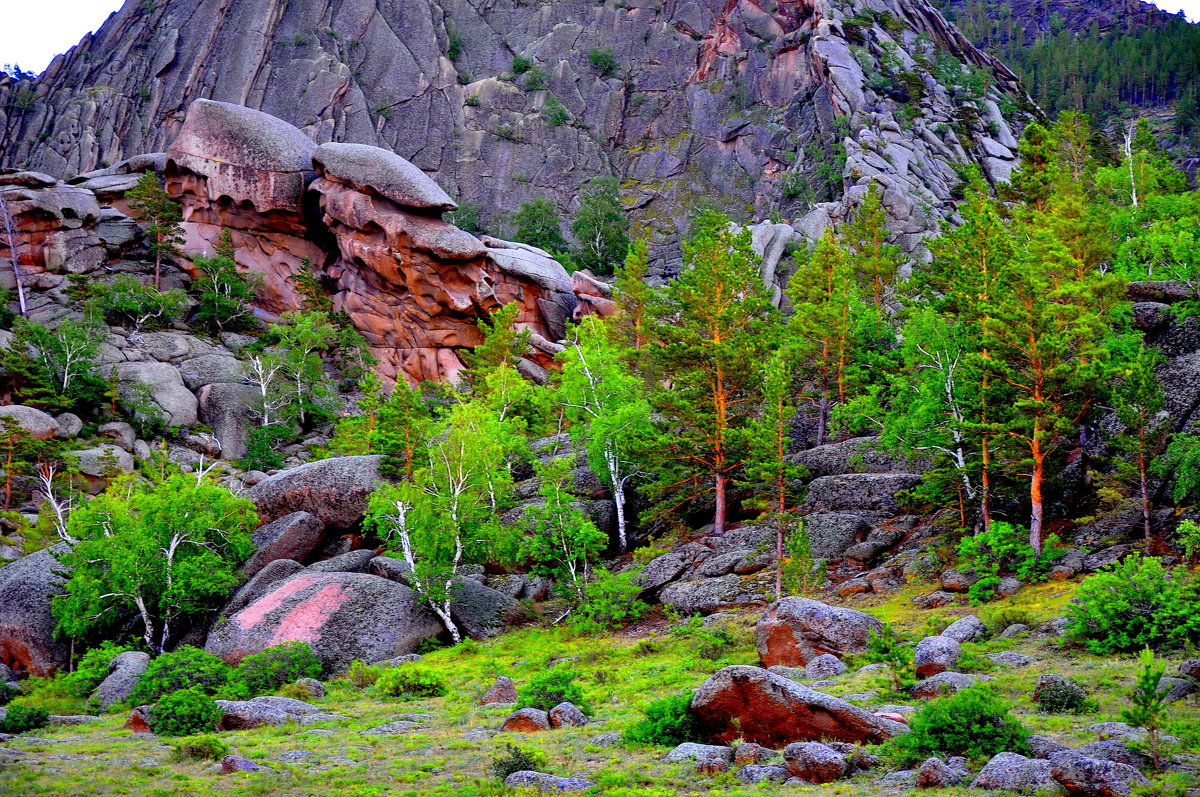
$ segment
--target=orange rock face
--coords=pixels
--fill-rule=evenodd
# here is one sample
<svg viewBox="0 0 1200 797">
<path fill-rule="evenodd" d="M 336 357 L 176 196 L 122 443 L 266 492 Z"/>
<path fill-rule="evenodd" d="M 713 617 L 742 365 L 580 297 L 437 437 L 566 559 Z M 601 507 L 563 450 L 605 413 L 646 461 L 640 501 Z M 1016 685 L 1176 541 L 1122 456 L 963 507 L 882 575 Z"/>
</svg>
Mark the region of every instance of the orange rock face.
<svg viewBox="0 0 1200 797">
<path fill-rule="evenodd" d="M 434 183 L 400 157 L 368 146 L 312 144 L 298 129 L 259 111 L 200 99 L 190 107 L 186 123 L 166 159 L 167 191 L 183 204 L 188 253 L 211 252 L 222 229 L 231 229 L 239 266 L 263 275 L 259 305 L 271 314 L 298 309 L 300 301 L 295 282 L 306 258 L 321 281 L 334 286 L 334 308 L 345 311 L 373 349 L 382 377 L 455 381 L 464 364 L 460 354 L 483 340 L 476 322 L 511 301 L 520 304 L 518 324 L 551 341 L 561 339 L 577 302 L 563 267 L 538 250 L 494 241 L 486 243 L 442 220 L 441 213 L 453 204 Z M 535 349 L 528 357 L 544 367 L 551 364 L 551 356 Z"/>
</svg>

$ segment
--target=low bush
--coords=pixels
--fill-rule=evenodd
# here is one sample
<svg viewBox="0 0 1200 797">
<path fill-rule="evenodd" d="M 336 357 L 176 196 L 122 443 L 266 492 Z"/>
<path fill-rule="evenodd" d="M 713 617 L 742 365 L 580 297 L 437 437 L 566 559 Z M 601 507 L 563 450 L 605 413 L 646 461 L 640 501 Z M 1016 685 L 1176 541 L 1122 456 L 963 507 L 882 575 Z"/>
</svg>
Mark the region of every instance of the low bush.
<svg viewBox="0 0 1200 797">
<path fill-rule="evenodd" d="M 383 671 L 382 668 L 368 665 L 359 660 L 354 660 L 344 677 L 353 685 L 358 688 L 366 688 L 374 685 L 379 679 Z"/>
<path fill-rule="evenodd" d="M 695 740 L 698 731 L 695 717 L 690 708 L 692 697 L 691 693 L 681 693 L 653 701 L 646 708 L 644 718 L 624 731 L 623 736 L 626 741 L 664 746 L 674 746 Z"/>
<path fill-rule="evenodd" d="M 853 668 L 866 664 L 886 664 L 889 668 L 896 690 L 900 691 L 909 688 L 916 682 L 914 658 L 914 642 L 895 630 L 891 624 L 885 624 L 881 632 L 869 631 L 867 649 L 861 654 L 852 658 Z"/>
<path fill-rule="evenodd" d="M 221 659 L 200 649 L 189 646 L 182 646 L 174 651 L 161 655 L 150 662 L 146 672 L 139 681 L 132 697 L 133 703 L 153 703 L 163 696 L 193 687 L 210 696 L 226 692 L 233 670 Z"/>
<path fill-rule="evenodd" d="M 442 678 L 432 671 L 409 666 L 385 669 L 374 683 L 376 691 L 385 696 L 409 699 L 444 696 L 448 690 Z"/>
<path fill-rule="evenodd" d="M 1027 739 L 1030 732 L 1010 713 L 1008 704 L 988 687 L 977 685 L 952 695 L 932 700 L 920 708 L 910 719 L 911 732 L 891 739 L 884 748 L 888 756 L 900 764 L 916 764 L 932 755 L 943 756 L 961 755 L 974 760 L 985 760 L 998 752 L 1028 753 Z"/>
<path fill-rule="evenodd" d="M 968 594 L 972 604 L 985 603 L 993 598 L 1003 576 L 1012 576 L 1025 583 L 1044 581 L 1050 571 L 1052 562 L 1061 554 L 1058 537 L 1051 535 L 1045 539 L 1042 553 L 1038 554 L 1029 544 L 1027 531 L 1018 526 L 994 520 L 984 533 L 963 538 L 959 543 L 958 552 L 964 566 L 970 568 L 979 579 L 970 587 Z"/>
<path fill-rule="evenodd" d="M 248 695 L 258 695 L 271 693 L 302 678 L 319 678 L 323 670 L 322 664 L 313 652 L 311 646 L 304 642 L 294 641 L 266 648 L 261 652 L 245 657 L 235 671 L 235 677 L 246 685 Z"/>
<path fill-rule="evenodd" d="M 45 727 L 48 722 L 49 712 L 39 708 L 13 703 L 8 706 L 5 717 L 0 723 L 0 732 L 12 734 L 18 734 Z"/>
<path fill-rule="evenodd" d="M 182 689 L 162 697 L 154 706 L 151 715 L 152 730 L 158 735 L 167 736 L 188 736 L 213 732 L 221 717 L 221 711 L 213 698 L 206 694 L 201 686 L 197 685 L 186 689 Z"/>
<path fill-rule="evenodd" d="M 523 748 L 507 742 L 504 750 L 498 753 L 493 759 L 491 771 L 498 780 L 502 781 L 515 772 L 531 770 L 538 771 L 546 765 L 546 756 L 538 750 Z"/>
<path fill-rule="evenodd" d="M 526 685 L 518 689 L 517 709 L 531 707 L 548 711 L 563 702 L 570 702 L 586 714 L 590 715 L 591 711 L 584 697 L 581 687 L 575 682 L 578 675 L 574 669 L 561 665 L 536 673 Z"/>
<path fill-rule="evenodd" d="M 1044 713 L 1068 713 L 1077 714 L 1090 713 L 1096 711 L 1098 707 L 1096 701 L 1089 699 L 1084 688 L 1074 681 L 1067 679 L 1051 681 L 1040 686 L 1036 691 L 1034 701 L 1040 711 Z"/>
<path fill-rule="evenodd" d="M 590 634 L 618 628 L 641 619 L 650 607 L 638 598 L 643 588 L 636 582 L 641 570 L 640 566 L 621 573 L 615 573 L 604 568 L 596 568 L 590 581 L 584 586 L 583 599 L 572 622 L 573 629 L 580 634 Z"/>
<path fill-rule="evenodd" d="M 187 295 L 181 290 L 175 289 L 161 292 L 131 275 L 119 275 L 110 283 L 93 284 L 90 291 L 91 299 L 85 307 L 109 324 L 131 326 L 134 330 L 162 328 L 181 315 L 188 305 Z"/>
<path fill-rule="evenodd" d="M 86 652 L 79 660 L 74 671 L 65 677 L 66 688 L 73 696 L 87 698 L 107 676 L 109 664 L 113 658 L 121 653 L 137 649 L 130 646 L 122 646 L 106 640 L 101 645 Z"/>
<path fill-rule="evenodd" d="M 1148 647 L 1154 650 L 1180 648 L 1200 642 L 1200 613 L 1194 610 L 1200 602 L 1200 581 L 1185 571 L 1168 572 L 1159 559 L 1142 557 L 1135 554 L 1085 579 L 1078 587 L 1074 601 L 1067 609 L 1067 638 L 1079 642 L 1095 654 L 1129 653 Z"/>
<path fill-rule="evenodd" d="M 219 761 L 229 753 L 229 748 L 216 736 L 205 735 L 187 739 L 173 744 L 173 750 L 169 759 L 176 762 L 201 761 L 211 760 Z"/>
</svg>

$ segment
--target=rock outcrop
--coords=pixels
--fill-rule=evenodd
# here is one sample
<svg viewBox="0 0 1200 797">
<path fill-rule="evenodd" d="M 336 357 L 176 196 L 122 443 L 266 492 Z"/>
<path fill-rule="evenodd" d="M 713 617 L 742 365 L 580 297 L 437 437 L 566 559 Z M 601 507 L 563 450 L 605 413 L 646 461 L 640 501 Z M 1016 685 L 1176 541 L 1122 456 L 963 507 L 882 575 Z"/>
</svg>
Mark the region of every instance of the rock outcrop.
<svg viewBox="0 0 1200 797">
<path fill-rule="evenodd" d="M 580 186 L 596 173 L 619 176 L 631 215 L 654 230 L 653 258 L 668 270 L 680 259 L 674 240 L 697 197 L 712 196 L 741 214 L 749 206 L 758 219 L 778 210 L 808 236 L 842 219 L 872 179 L 883 185 L 897 240 L 911 249 L 938 220 L 948 216 L 956 166 L 979 164 L 991 179 L 1005 179 L 1014 162 L 1013 121 L 999 112 L 1025 101 L 1013 73 L 965 39 L 925 0 L 873 0 L 866 18 L 861 6 L 823 0 L 592 3 L 574 0 L 535 5 L 509 0 L 481 5 L 375 0 L 331 7 L 318 0 L 230 0 L 220 4 L 162 0 L 154 5 L 128 3 L 34 80 L 0 77 L 4 163 L 69 177 L 99 189 L 123 176 L 97 167 L 149 151 L 165 151 L 193 118 L 196 97 L 246 105 L 296 124 L 314 142 L 353 141 L 392 149 L 462 198 L 506 215 L 532 196 L 549 195 L 564 212 L 574 209 Z M 996 87 L 980 95 L 932 64 L 943 53 L 986 76 Z M 546 110 L 552 98 L 565 109 L 569 124 L 553 124 Z M 613 66 L 591 64 L 589 53 L 611 48 Z M 530 59 L 534 68 L 521 74 L 511 68 L 516 54 Z"/>
<path fill-rule="evenodd" d="M 62 566 L 54 555 L 64 549 L 59 545 L 25 556 L 0 568 L 0 663 L 17 671 L 37 676 L 49 676 L 70 662 L 70 646 L 68 641 L 54 638 L 55 622 L 51 609 L 52 598 L 62 591 Z"/>
<path fill-rule="evenodd" d="M 822 654 L 844 655 L 865 650 L 872 632 L 879 633 L 883 628 L 881 621 L 857 610 L 833 606 L 807 598 L 789 597 L 774 603 L 761 617 L 756 627 L 755 638 L 760 657 L 766 667 L 779 665 L 801 667 Z"/>
</svg>

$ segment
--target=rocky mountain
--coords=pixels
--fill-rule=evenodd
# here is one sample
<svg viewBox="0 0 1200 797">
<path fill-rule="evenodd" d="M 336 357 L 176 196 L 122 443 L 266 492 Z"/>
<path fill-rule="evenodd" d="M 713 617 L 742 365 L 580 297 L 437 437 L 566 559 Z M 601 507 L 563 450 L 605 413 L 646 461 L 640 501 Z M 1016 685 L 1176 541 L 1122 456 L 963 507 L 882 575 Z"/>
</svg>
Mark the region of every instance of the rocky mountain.
<svg viewBox="0 0 1200 797">
<path fill-rule="evenodd" d="M 570 214 L 580 186 L 597 175 L 617 175 L 630 216 L 668 241 L 686 222 L 686 210 L 710 197 L 740 219 L 797 218 L 875 179 L 883 183 L 900 242 L 909 249 L 945 215 L 962 167 L 979 163 L 992 180 L 1008 176 L 1016 150 L 1012 130 L 1028 100 L 1012 71 L 970 43 L 925 0 L 630 0 L 618 2 L 499 0 L 376 0 L 372 2 L 252 0 L 168 0 L 150 4 L 132 1 L 32 81 L 0 76 L 0 163 L 68 178 L 142 153 L 165 150 L 184 127 L 191 102 L 203 98 L 257 108 L 300 127 L 312 141 L 366 143 L 391 149 L 431 175 L 460 201 L 479 203 L 494 229 L 525 200 L 544 194 Z M 845 213 L 845 204 L 818 208 L 803 228 L 810 233 Z"/>
<path fill-rule="evenodd" d="M 1094 25 L 1101 34 L 1164 26 L 1177 17 L 1144 0 L 1040 0 L 940 0 L 941 8 L 952 16 L 979 11 L 994 19 L 1010 19 L 1020 25 L 1026 33 L 1026 43 L 1030 44 L 1039 38 L 1065 30 L 1074 33 L 1085 33 Z"/>
</svg>

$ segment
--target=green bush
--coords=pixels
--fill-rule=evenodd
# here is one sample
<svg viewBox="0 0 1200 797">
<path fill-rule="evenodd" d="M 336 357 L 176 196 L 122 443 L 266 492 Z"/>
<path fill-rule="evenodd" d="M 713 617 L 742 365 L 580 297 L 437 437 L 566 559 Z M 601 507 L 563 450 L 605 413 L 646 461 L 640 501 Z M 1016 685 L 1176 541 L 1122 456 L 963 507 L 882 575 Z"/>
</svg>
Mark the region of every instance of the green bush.
<svg viewBox="0 0 1200 797">
<path fill-rule="evenodd" d="M 498 780 L 502 781 L 515 772 L 531 770 L 539 772 L 546 763 L 546 756 L 538 750 L 522 748 L 510 743 L 506 743 L 505 749 L 494 757 L 491 767 L 492 772 Z"/>
<path fill-rule="evenodd" d="M 20 688 L 15 684 L 4 682 L 0 682 L 0 706 L 3 706 L 18 698 L 22 693 Z"/>
<path fill-rule="evenodd" d="M 266 471 L 277 469 L 283 466 L 283 458 L 275 448 L 278 443 L 290 435 L 290 431 L 283 427 L 275 425 L 261 427 L 254 427 L 247 433 L 246 450 L 245 454 L 238 464 L 242 469 Z"/>
<path fill-rule="evenodd" d="M 88 697 L 104 679 L 107 675 L 109 662 L 120 653 L 138 649 L 134 647 L 118 645 L 110 641 L 105 641 L 101 645 L 86 652 L 77 662 L 75 671 L 65 677 L 66 688 L 72 695 L 82 698 Z"/>
<path fill-rule="evenodd" d="M 162 655 L 150 662 L 146 672 L 139 681 L 132 697 L 133 703 L 153 703 L 163 696 L 190 688 L 197 688 L 207 695 L 222 693 L 227 689 L 233 670 L 219 658 L 200 649 L 189 646 L 182 646 L 174 651 Z"/>
<path fill-rule="evenodd" d="M 1050 681 L 1037 688 L 1034 701 L 1042 713 L 1069 713 L 1078 714 L 1094 712 L 1097 708 L 1096 702 L 1088 698 L 1087 693 L 1080 684 L 1068 679 Z"/>
<path fill-rule="evenodd" d="M 897 691 L 904 690 L 916 683 L 913 642 L 895 630 L 891 624 L 885 624 L 881 632 L 869 631 L 867 650 L 853 659 L 856 666 L 864 664 L 887 664 L 890 670 Z"/>
<path fill-rule="evenodd" d="M 959 543 L 958 552 L 963 564 L 971 569 L 979 579 L 971 586 L 968 594 L 972 604 L 985 603 L 993 598 L 1002 576 L 1012 576 L 1025 583 L 1033 583 L 1045 580 L 1053 562 L 1061 552 L 1056 535 L 1047 536 L 1040 556 L 1029 544 L 1028 532 L 1020 527 L 1000 521 L 993 521 L 986 532 L 963 538 Z"/>
<path fill-rule="evenodd" d="M 1075 600 L 1067 609 L 1068 638 L 1080 642 L 1095 654 L 1129 653 L 1147 647 L 1154 649 L 1173 649 L 1200 642 L 1200 613 L 1194 609 L 1200 602 L 1200 584 L 1195 577 L 1181 570 L 1170 575 L 1157 558 L 1144 558 L 1135 554 L 1085 579 L 1077 589 Z"/>
<path fill-rule="evenodd" d="M 177 289 L 161 292 L 130 275 L 119 275 L 110 283 L 93 284 L 90 291 L 91 298 L 85 307 L 107 323 L 113 325 L 128 325 L 137 330 L 162 328 L 181 315 L 188 305 L 187 295 L 181 290 Z"/>
<path fill-rule="evenodd" d="M 533 65 L 531 60 L 525 56 L 515 55 L 512 64 L 512 70 L 514 74 L 519 75 L 523 74 L 529 71 Z"/>
<path fill-rule="evenodd" d="M 578 675 L 574 669 L 560 665 L 540 672 L 534 675 L 527 684 L 518 690 L 518 698 L 517 709 L 531 707 L 548 711 L 563 702 L 570 702 L 587 715 L 592 713 L 583 695 L 582 689 L 575 681 Z"/>
<path fill-rule="evenodd" d="M 155 704 L 151 713 L 151 722 L 154 733 L 164 736 L 190 736 L 214 731 L 221 716 L 221 711 L 213 698 L 206 694 L 200 685 L 179 690 L 165 696 Z"/>
<path fill-rule="evenodd" d="M 415 667 L 405 666 L 386 669 L 375 682 L 376 691 L 386 696 L 407 699 L 415 699 L 425 697 L 438 697 L 446 694 L 448 690 L 443 680 L 434 672 Z"/>
<path fill-rule="evenodd" d="M 573 628 L 579 633 L 590 634 L 621 627 L 629 623 L 638 621 L 649 610 L 649 606 L 637 598 L 643 589 L 637 582 L 641 567 L 621 573 L 615 573 L 604 568 L 595 568 L 592 580 L 586 583 L 583 590 L 583 600 L 572 622 Z"/>
<path fill-rule="evenodd" d="M 9 705 L 4 720 L 0 722 L 0 732 L 12 734 L 18 734 L 45 727 L 48 722 L 49 713 L 41 708 L 26 706 L 14 703 Z"/>
<path fill-rule="evenodd" d="M 322 674 L 322 664 L 307 643 L 295 641 L 270 647 L 244 658 L 234 673 L 234 677 L 244 683 L 250 696 L 271 693 L 302 678 L 319 678 Z"/>
<path fill-rule="evenodd" d="M 229 748 L 217 736 L 199 736 L 174 743 L 170 759 L 176 762 L 199 761 L 211 760 L 219 761 L 229 753 Z"/>
<path fill-rule="evenodd" d="M 592 49 L 589 53 L 589 63 L 591 67 L 605 77 L 612 75 L 618 69 L 619 65 L 614 55 L 612 47 L 601 49 Z"/>
<path fill-rule="evenodd" d="M 348 681 L 356 687 L 361 688 L 366 688 L 374 685 L 378 680 L 382 673 L 382 668 L 368 665 L 359 660 L 353 660 L 351 665 L 345 676 Z"/>
<path fill-rule="evenodd" d="M 889 757 L 901 764 L 915 764 L 932 755 L 943 756 L 961 755 L 975 760 L 985 759 L 997 753 L 1006 751 L 1028 753 L 1027 739 L 1030 732 L 1014 717 L 1009 714 L 1009 706 L 987 686 L 977 685 L 952 695 L 932 700 L 920 708 L 910 719 L 911 732 L 891 739 L 884 748 Z"/>
<path fill-rule="evenodd" d="M 691 693 L 681 693 L 653 701 L 646 708 L 644 718 L 624 731 L 623 736 L 627 741 L 664 746 L 674 746 L 695 740 L 698 732 L 696 720 L 690 708 L 692 697 Z"/>
</svg>

